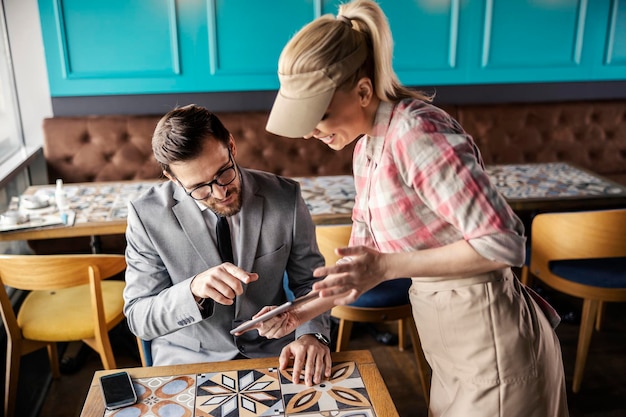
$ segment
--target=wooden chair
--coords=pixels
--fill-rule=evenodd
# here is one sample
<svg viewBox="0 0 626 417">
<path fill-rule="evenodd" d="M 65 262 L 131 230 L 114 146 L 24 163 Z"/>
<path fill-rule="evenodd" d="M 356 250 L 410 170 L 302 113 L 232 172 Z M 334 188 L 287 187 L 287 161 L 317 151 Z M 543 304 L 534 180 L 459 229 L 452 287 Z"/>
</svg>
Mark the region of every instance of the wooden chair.
<svg viewBox="0 0 626 417">
<path fill-rule="evenodd" d="M 605 302 L 626 302 L 626 209 L 559 213 L 546 213 L 535 216 L 532 223 L 532 239 L 529 271 L 533 276 L 559 292 L 584 299 L 583 304 L 575 364 L 572 390 L 576 394 L 580 389 L 594 325 L 599 330 L 602 308 Z"/>
<path fill-rule="evenodd" d="M 138 346 L 142 367 L 149 367 L 153 366 L 153 362 L 151 350 L 151 341 L 146 340 L 136 337 L 136 341 Z"/>
<path fill-rule="evenodd" d="M 399 349 L 404 351 L 405 343 L 405 336 L 408 329 L 411 339 L 424 397 L 428 405 L 430 389 L 430 368 L 424 356 L 419 337 L 414 321 L 405 283 L 400 280 L 393 280 L 382 284 L 363 294 L 355 304 L 360 305 L 347 305 L 335 306 L 331 311 L 331 315 L 339 320 L 338 338 L 336 348 L 337 352 L 347 350 L 352 328 L 354 322 L 369 323 L 379 323 L 393 321 L 398 321 L 398 331 Z M 334 252 L 335 248 L 348 246 L 351 230 L 351 225 L 334 225 L 330 226 L 316 226 L 316 236 L 318 245 L 327 265 L 334 265 L 339 258 Z M 364 299 L 368 300 L 376 300 L 376 307 L 369 307 L 358 302 Z M 399 290 L 394 292 L 394 288 Z"/>
<path fill-rule="evenodd" d="M 42 348 L 47 347 L 53 379 L 60 376 L 56 342 L 82 341 L 99 353 L 105 369 L 115 369 L 116 365 L 109 339 L 108 332 L 124 319 L 122 293 L 125 285 L 125 281 L 113 280 L 101 281 L 125 270 L 126 264 L 124 255 L 0 255 L 0 302 L 3 321 L 7 332 L 7 347 L 4 416 L 14 416 L 21 356 Z M 29 291 L 16 315 L 4 286 Z"/>
</svg>

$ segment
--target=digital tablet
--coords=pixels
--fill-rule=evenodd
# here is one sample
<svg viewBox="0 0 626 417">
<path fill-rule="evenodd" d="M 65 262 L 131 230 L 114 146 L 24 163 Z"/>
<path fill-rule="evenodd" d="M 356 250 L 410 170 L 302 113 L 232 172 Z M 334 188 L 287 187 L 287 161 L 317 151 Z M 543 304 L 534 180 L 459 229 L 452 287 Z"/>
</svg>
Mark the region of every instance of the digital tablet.
<svg viewBox="0 0 626 417">
<path fill-rule="evenodd" d="M 291 309 L 296 306 L 307 302 L 312 300 L 318 297 L 319 293 L 317 291 L 313 291 L 308 294 L 304 296 L 298 298 L 292 301 L 289 301 L 270 311 L 265 313 L 258 317 L 247 321 L 238 326 L 230 331 L 230 334 L 234 334 L 242 332 L 248 330 L 257 324 Z"/>
</svg>

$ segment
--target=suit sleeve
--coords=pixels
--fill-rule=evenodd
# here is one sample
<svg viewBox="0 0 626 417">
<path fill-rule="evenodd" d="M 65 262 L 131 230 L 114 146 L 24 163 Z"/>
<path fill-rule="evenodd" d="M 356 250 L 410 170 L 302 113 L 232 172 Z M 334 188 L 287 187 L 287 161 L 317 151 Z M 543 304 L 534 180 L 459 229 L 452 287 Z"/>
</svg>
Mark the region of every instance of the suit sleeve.
<svg viewBox="0 0 626 417">
<path fill-rule="evenodd" d="M 287 267 L 287 272 L 290 288 L 296 297 L 305 295 L 311 290 L 313 283 L 320 279 L 313 277 L 312 273 L 315 268 L 324 265 L 324 258 L 320 253 L 317 245 L 315 233 L 315 225 L 312 220 L 310 212 L 301 195 L 300 187 L 298 183 L 294 209 L 293 244 Z M 306 334 L 321 333 L 330 339 L 330 312 L 327 311 L 314 319 L 301 325 L 296 331 L 296 338 Z"/>
<path fill-rule="evenodd" d="M 192 277 L 173 284 L 169 274 L 133 204 L 129 202 L 126 234 L 127 242 L 126 257 L 127 261 L 126 280 L 126 286 L 124 292 L 124 311 L 131 332 L 142 339 L 149 340 L 165 335 L 202 320 L 201 313 L 196 304 L 190 289 L 190 284 Z"/>
</svg>

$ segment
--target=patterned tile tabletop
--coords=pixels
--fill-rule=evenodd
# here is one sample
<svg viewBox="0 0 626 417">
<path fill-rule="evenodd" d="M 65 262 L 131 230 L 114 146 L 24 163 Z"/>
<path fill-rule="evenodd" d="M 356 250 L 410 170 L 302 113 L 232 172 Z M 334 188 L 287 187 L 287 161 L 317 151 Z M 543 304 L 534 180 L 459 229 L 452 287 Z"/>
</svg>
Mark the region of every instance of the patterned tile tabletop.
<svg viewBox="0 0 626 417">
<path fill-rule="evenodd" d="M 564 163 L 546 163 L 540 164 L 492 165 L 486 167 L 486 171 L 502 195 L 508 199 L 553 199 L 573 197 L 580 198 L 594 196 L 626 195 L 626 188 L 568 164 Z"/>
<path fill-rule="evenodd" d="M 545 163 L 537 164 L 493 165 L 487 167 L 487 173 L 503 196 L 511 202 L 539 200 L 551 201 L 578 198 L 615 197 L 626 196 L 626 188 L 589 172 L 565 163 Z M 102 222 L 124 220 L 127 215 L 127 203 L 157 183 L 157 180 L 143 182 L 125 182 L 70 184 L 64 186 L 70 208 L 75 214 L 75 223 Z M 355 196 L 353 176 L 348 175 L 339 176 L 295 177 L 301 185 L 303 198 L 314 217 L 341 216 L 349 222 Z M 34 195 L 48 204 L 38 209 L 27 210 L 32 219 L 59 214 L 54 203 L 54 186 L 37 186 Z M 8 209 L 16 210 L 21 205 L 16 197 Z"/>
<path fill-rule="evenodd" d="M 105 412 L 105 417 L 152 417 L 175 416 L 236 417 L 271 416 L 277 417 L 344 416 L 375 417 L 375 413 L 363 381 L 355 362 L 333 363 L 332 373 L 329 379 L 311 387 L 302 383 L 294 385 L 291 369 L 281 371 L 276 368 L 250 369 L 175 376 L 141 378 L 132 380 L 139 400 L 136 404 L 122 409 Z"/>
</svg>

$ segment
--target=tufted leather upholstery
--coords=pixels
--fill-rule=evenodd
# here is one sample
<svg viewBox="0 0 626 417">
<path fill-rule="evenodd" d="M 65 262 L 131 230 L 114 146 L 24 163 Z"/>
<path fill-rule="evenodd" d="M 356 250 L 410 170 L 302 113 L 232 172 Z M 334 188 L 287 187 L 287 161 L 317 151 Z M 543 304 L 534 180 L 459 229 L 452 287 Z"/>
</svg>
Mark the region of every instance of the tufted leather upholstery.
<svg viewBox="0 0 626 417">
<path fill-rule="evenodd" d="M 626 103 L 622 101 L 610 102 L 584 102 L 517 104 L 445 107 L 475 139 L 487 164 L 537 162 L 568 161 L 626 184 Z M 47 161 L 50 181 L 61 178 L 66 182 L 80 182 L 156 178 L 160 177 L 160 170 L 153 158 L 150 144 L 153 130 L 161 115 L 145 116 L 113 116 L 57 117 L 44 120 L 44 153 Z M 234 136 L 238 147 L 237 161 L 241 166 L 264 170 L 288 176 L 351 174 L 351 152 L 334 152 L 316 140 L 307 141 L 276 136 L 264 131 L 268 113 L 262 112 L 217 113 Z"/>
<path fill-rule="evenodd" d="M 564 161 L 570 162 L 626 185 L 626 101 L 615 102 L 585 102 L 472 106 L 459 107 L 457 117 L 462 126 L 473 136 L 478 145 L 487 164 L 544 162 Z"/>
<path fill-rule="evenodd" d="M 475 138 L 486 164 L 569 161 L 626 185 L 626 103 L 622 101 L 584 102 L 443 106 Z M 161 115 L 133 116 L 54 117 L 44 120 L 44 154 L 47 161 L 50 182 L 61 177 L 66 183 L 81 182 L 160 178 L 160 170 L 152 156 L 151 139 L 154 128 Z M 216 113 L 234 136 L 238 149 L 237 161 L 241 166 L 263 170 L 286 176 L 334 175 L 352 174 L 351 160 L 353 144 L 348 151 L 335 152 L 316 140 L 290 139 L 273 135 L 265 131 L 267 112 Z M 30 242 L 38 253 L 89 251 L 88 240 L 83 240 L 78 250 L 76 243 L 69 243 L 65 249 L 60 239 L 53 242 Z M 119 252 L 123 237 L 103 237 L 103 251 Z"/>
<path fill-rule="evenodd" d="M 61 177 L 66 183 L 159 178 L 161 174 L 160 169 L 152 155 L 151 140 L 154 129 L 161 116 L 102 116 L 49 118 L 44 120 L 44 153 L 47 163 L 50 182 Z M 237 163 L 244 167 L 258 169 L 286 176 L 334 175 L 351 174 L 351 152 L 336 152 L 315 140 L 305 141 L 275 136 L 264 131 L 268 113 L 259 112 L 229 113 L 217 114 L 234 136 L 238 148 Z"/>
<path fill-rule="evenodd" d="M 44 153 L 47 163 L 49 179 L 52 183 L 57 178 L 62 178 L 66 183 L 159 178 L 161 174 L 159 167 L 152 155 L 150 139 L 159 118 L 155 116 L 91 116 L 86 117 L 46 118 L 43 123 L 44 139 Z"/>
</svg>

